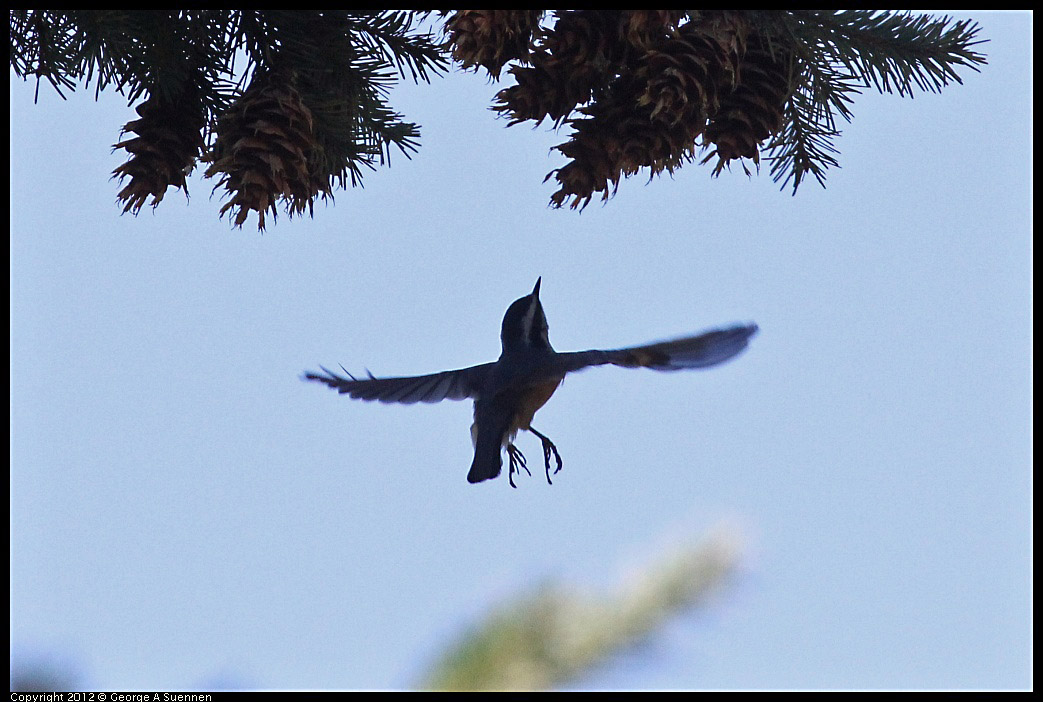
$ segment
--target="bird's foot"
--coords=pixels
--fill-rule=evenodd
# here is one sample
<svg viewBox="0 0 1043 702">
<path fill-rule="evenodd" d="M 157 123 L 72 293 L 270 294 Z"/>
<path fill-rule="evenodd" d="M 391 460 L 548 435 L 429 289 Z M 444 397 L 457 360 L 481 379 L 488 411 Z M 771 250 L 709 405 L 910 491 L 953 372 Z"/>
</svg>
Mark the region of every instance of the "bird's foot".
<svg viewBox="0 0 1043 702">
<path fill-rule="evenodd" d="M 507 444 L 507 450 L 509 461 L 509 483 L 513 489 L 517 487 L 512 477 L 516 473 L 520 473 L 520 469 L 524 469 L 531 477 L 531 473 L 527 467 L 527 462 L 523 453 L 512 444 Z"/>
<path fill-rule="evenodd" d="M 544 454 L 546 476 L 549 484 L 552 484 L 551 478 L 550 463 L 551 456 L 553 455 L 556 461 L 556 467 L 553 474 L 557 474 L 562 468 L 563 462 L 557 449 L 553 442 L 547 437 L 541 433 L 530 427 L 529 430 L 541 440 Z"/>
</svg>

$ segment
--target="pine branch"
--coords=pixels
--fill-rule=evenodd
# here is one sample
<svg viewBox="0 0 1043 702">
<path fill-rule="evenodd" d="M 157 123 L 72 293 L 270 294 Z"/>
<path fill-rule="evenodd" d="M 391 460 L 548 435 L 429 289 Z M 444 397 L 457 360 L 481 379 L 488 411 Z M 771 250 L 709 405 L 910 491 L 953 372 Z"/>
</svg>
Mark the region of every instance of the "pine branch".
<svg viewBox="0 0 1043 702">
<path fill-rule="evenodd" d="M 360 185 L 364 170 L 387 164 L 394 149 L 408 157 L 418 148 L 419 128 L 390 107 L 390 89 L 399 79 L 426 80 L 447 69 L 449 53 L 463 66 L 486 70 L 495 80 L 505 67 L 516 83 L 498 92 L 494 108 L 515 122 L 544 120 L 576 129 L 557 150 L 569 161 L 550 173 L 561 187 L 550 199 L 554 206 L 584 207 L 597 192 L 607 199 L 624 179 L 643 171 L 651 177 L 691 162 L 700 147 L 717 159 L 714 176 L 734 160 L 758 164 L 765 151 L 775 180 L 796 190 L 809 173 L 822 185 L 828 168 L 837 166 L 837 117 L 850 122 L 854 96 L 867 87 L 905 97 L 962 82 L 956 69 L 984 65 L 978 23 L 891 11 L 613 10 L 555 10 L 550 24 L 543 10 L 442 10 L 445 43 L 418 29 L 437 11 L 341 10 L 194 10 L 10 10 L 10 64 L 17 76 L 49 82 L 61 96 L 81 84 L 123 93 L 141 116 L 123 128 L 136 135 L 116 144 L 132 156 L 115 174 L 133 180 L 118 195 L 134 213 L 149 196 L 156 205 L 168 187 L 186 188 L 184 177 L 204 153 L 211 164 L 206 173 L 228 187 L 239 225 L 248 211 L 273 211 L 275 201 L 284 201 L 291 214 L 311 209 L 315 197 L 331 198 L 334 186 Z"/>
<path fill-rule="evenodd" d="M 566 685 L 613 658 L 644 643 L 671 618 L 701 604 L 736 569 L 738 558 L 738 539 L 721 528 L 703 543 L 676 550 L 611 592 L 599 594 L 560 584 L 545 584 L 533 592 L 489 613 L 477 626 L 451 645 L 422 680 L 420 689 L 445 691 L 546 690 Z"/>
<path fill-rule="evenodd" d="M 371 54 L 380 57 L 386 64 L 397 66 L 400 77 L 405 78 L 407 68 L 414 82 L 429 81 L 431 76 L 444 72 L 449 64 L 439 42 L 430 34 L 412 35 L 414 11 L 398 11 L 381 14 L 373 12 L 367 13 L 348 13 L 347 26 L 353 33 L 354 40 Z"/>
<path fill-rule="evenodd" d="M 35 75 L 37 82 L 36 100 L 38 99 L 40 79 L 47 79 L 58 94 L 64 99 L 63 89 L 74 90 L 80 71 L 76 55 L 78 50 L 74 24 L 65 13 L 54 11 L 10 10 L 10 62 L 15 74 L 24 77 Z"/>
<path fill-rule="evenodd" d="M 914 87 L 924 91 L 938 92 L 950 82 L 963 83 L 953 67 L 966 66 L 978 72 L 977 65 L 985 62 L 984 56 L 971 48 L 984 42 L 976 39 L 981 27 L 969 20 L 954 22 L 948 16 L 936 19 L 929 15 L 914 16 L 909 12 L 895 14 L 870 10 L 847 10 L 843 11 L 793 11 L 789 16 L 800 28 L 794 33 L 801 35 L 830 60 L 844 66 L 849 75 L 858 76 L 881 92 L 897 92 L 899 96 L 912 95 Z"/>
<path fill-rule="evenodd" d="M 10 12 L 12 68 L 17 75 L 49 81 L 60 94 L 83 82 L 97 91 L 113 88 L 135 104 L 139 117 L 123 127 L 127 137 L 115 145 L 131 156 L 113 175 L 130 181 L 118 194 L 125 211 L 137 212 L 150 196 L 155 207 L 169 187 L 187 189 L 184 177 L 204 153 L 211 164 L 206 173 L 229 189 L 230 199 L 221 212 L 232 210 L 235 224 L 242 224 L 248 211 L 257 211 L 260 227 L 276 201 L 283 201 L 291 215 L 311 209 L 315 197 L 331 198 L 334 186 L 360 185 L 363 172 L 388 163 L 393 148 L 408 156 L 418 148 L 419 128 L 389 106 L 389 90 L 399 79 L 428 80 L 449 66 L 443 47 L 429 34 L 415 31 L 416 12 L 390 11 L 192 10 L 100 11 L 15 10 Z M 236 66 L 236 55 L 246 57 L 245 65 Z"/>
<path fill-rule="evenodd" d="M 771 11 L 737 10 L 663 11 L 636 10 L 555 11 L 556 24 L 542 27 L 526 56 L 507 71 L 516 82 L 497 93 L 494 109 L 510 117 L 510 124 L 551 118 L 556 127 L 566 123 L 581 128 L 558 150 L 570 160 L 550 173 L 561 186 L 551 197 L 551 206 L 584 207 L 598 191 L 606 199 L 616 192 L 620 179 L 644 169 L 652 176 L 687 163 L 697 142 L 710 153 L 701 163 L 716 157 L 715 176 L 733 160 L 751 159 L 756 165 L 766 150 L 774 180 L 798 187 L 809 173 L 823 185 L 827 169 L 838 165 L 833 140 L 838 134 L 837 117 L 850 121 L 853 97 L 867 87 L 908 97 L 917 90 L 936 91 L 960 79 L 956 69 L 967 66 L 976 72 L 986 59 L 976 49 L 980 27 L 972 21 L 884 11 Z M 460 11 L 448 20 L 451 49 L 463 66 L 483 66 L 495 80 L 503 65 L 488 58 L 505 54 L 506 32 L 490 30 L 511 11 Z M 587 115 L 612 113 L 605 125 L 567 118 L 574 110 Z M 621 101 L 617 93 L 593 86 L 634 84 L 633 96 Z"/>
<path fill-rule="evenodd" d="M 786 121 L 783 129 L 768 146 L 771 177 L 777 182 L 781 180 L 783 189 L 792 180 L 794 194 L 808 172 L 813 175 L 821 186 L 825 186 L 825 169 L 839 165 L 834 156 L 838 151 L 832 144 L 832 139 L 841 133 L 835 128 L 831 110 L 822 108 L 821 98 L 816 98 L 810 90 L 799 89 L 790 99 L 785 112 Z"/>
</svg>

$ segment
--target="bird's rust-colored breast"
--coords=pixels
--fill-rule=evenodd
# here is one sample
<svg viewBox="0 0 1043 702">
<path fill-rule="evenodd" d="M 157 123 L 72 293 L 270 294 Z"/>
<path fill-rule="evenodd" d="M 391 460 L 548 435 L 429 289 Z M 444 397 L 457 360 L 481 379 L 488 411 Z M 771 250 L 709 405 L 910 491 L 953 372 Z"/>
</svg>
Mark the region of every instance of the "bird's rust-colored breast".
<svg viewBox="0 0 1043 702">
<path fill-rule="evenodd" d="M 564 379 L 564 375 L 529 387 L 524 393 L 520 400 L 513 427 L 515 430 L 520 429 L 528 430 L 534 415 L 550 398 Z"/>
</svg>

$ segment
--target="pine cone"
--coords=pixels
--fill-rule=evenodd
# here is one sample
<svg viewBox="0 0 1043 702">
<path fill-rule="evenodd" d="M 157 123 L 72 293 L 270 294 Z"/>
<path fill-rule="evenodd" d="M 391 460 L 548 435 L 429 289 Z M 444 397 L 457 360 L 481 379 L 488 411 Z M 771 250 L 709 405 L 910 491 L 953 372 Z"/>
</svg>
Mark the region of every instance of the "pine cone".
<svg viewBox="0 0 1043 702">
<path fill-rule="evenodd" d="M 571 207 L 586 207 L 594 192 L 603 191 L 603 200 L 609 197 L 609 183 L 617 187 L 621 177 L 635 174 L 648 167 L 652 176 L 674 169 L 693 158 L 696 140 L 717 108 L 719 95 L 730 91 L 734 83 L 737 57 L 732 48 L 732 37 L 726 33 L 711 32 L 699 23 L 688 22 L 677 34 L 645 52 L 628 73 L 619 77 L 594 103 L 580 110 L 588 118 L 569 121 L 575 129 L 569 141 L 555 148 L 573 160 L 552 173 L 562 186 L 551 198 L 552 205 L 561 207 L 566 198 L 573 197 Z"/>
<path fill-rule="evenodd" d="M 569 120 L 574 129 L 569 141 L 555 148 L 571 160 L 564 166 L 548 174 L 547 180 L 553 175 L 562 187 L 550 197 L 554 207 L 561 207 L 567 198 L 573 198 L 570 207 L 583 209 L 590 202 L 594 192 L 603 192 L 602 199 L 606 200 L 615 192 L 622 177 L 636 174 L 643 168 L 649 168 L 651 177 L 667 170 L 671 172 L 685 161 L 691 160 L 700 127 L 686 122 L 671 124 L 651 120 L 646 109 L 635 109 L 632 102 L 626 107 L 600 102 L 582 112 L 592 115 L 588 118 Z"/>
<path fill-rule="evenodd" d="M 459 10 L 446 22 L 445 29 L 448 34 L 454 59 L 465 68 L 480 66 L 485 68 L 493 79 L 498 79 L 503 66 L 510 60 L 527 60 L 533 33 L 538 30 L 543 10 Z"/>
<path fill-rule="evenodd" d="M 118 142 L 112 149 L 122 148 L 133 155 L 112 173 L 122 181 L 129 176 L 131 181 L 118 193 L 117 200 L 125 202 L 123 212 L 139 212 L 148 197 L 152 197 L 151 206 L 156 207 L 163 198 L 168 187 L 172 186 L 188 193 L 186 175 L 192 171 L 204 145 L 202 133 L 206 118 L 196 85 L 191 83 L 177 100 L 165 100 L 155 93 L 135 109 L 140 118 L 127 123 L 121 133 L 132 133 L 138 136 Z"/>
<path fill-rule="evenodd" d="M 546 175 L 545 181 L 554 176 L 561 186 L 551 197 L 552 205 L 560 208 L 566 199 L 572 197 L 571 209 L 582 208 L 589 204 L 594 192 L 603 192 L 603 200 L 609 197 L 611 184 L 614 193 L 622 176 L 621 159 L 623 143 L 617 125 L 621 123 L 612 119 L 611 110 L 620 118 L 627 117 L 617 106 L 607 101 L 582 109 L 589 117 L 569 120 L 574 129 L 569 141 L 554 147 L 570 160 L 566 165 Z"/>
<path fill-rule="evenodd" d="M 650 118 L 672 124 L 682 121 L 703 123 L 718 110 L 718 96 L 722 91 L 729 92 L 734 82 L 734 63 L 726 50 L 720 43 L 697 28 L 687 29 L 690 25 L 686 25 L 686 30 L 682 35 L 670 40 L 647 52 L 637 70 L 638 75 L 648 84 L 637 103 L 651 108 Z"/>
<path fill-rule="evenodd" d="M 531 67 L 515 66 L 510 70 L 518 83 L 499 92 L 493 109 L 509 115 L 514 123 L 531 119 L 538 123 L 547 117 L 558 123 L 579 105 L 590 101 L 594 93 L 607 86 L 614 77 L 624 59 L 626 46 L 618 39 L 621 11 L 612 10 L 557 11 L 558 19 L 552 29 L 541 32 L 541 41 L 530 57 Z"/>
<path fill-rule="evenodd" d="M 234 226 L 242 226 L 252 209 L 258 213 L 260 231 L 264 229 L 266 212 L 271 211 L 275 218 L 275 199 L 283 198 L 291 216 L 311 206 L 315 196 L 328 189 L 328 180 L 319 177 L 312 166 L 321 150 L 314 133 L 312 113 L 304 103 L 292 80 L 283 73 L 255 77 L 246 91 L 218 121 L 217 138 L 208 159 L 212 162 L 206 173 L 206 177 L 222 174 L 217 186 L 225 186 L 232 198 L 219 210 L 221 215 L 236 207 Z"/>
<path fill-rule="evenodd" d="M 747 157 L 759 164 L 759 145 L 766 139 L 779 131 L 785 122 L 784 109 L 793 91 L 792 67 L 794 54 L 785 52 L 778 46 L 768 46 L 768 41 L 758 38 L 751 41 L 741 66 L 740 80 L 734 91 L 722 100 L 720 108 L 704 132 L 704 145 L 713 144 L 717 148 L 704 159 L 704 163 L 716 155 L 719 159 L 713 173 L 717 176 L 730 160 Z"/>
<path fill-rule="evenodd" d="M 620 18 L 620 32 L 623 39 L 634 48 L 646 50 L 657 45 L 676 32 L 679 25 L 688 13 L 682 10 L 625 10 Z"/>
</svg>

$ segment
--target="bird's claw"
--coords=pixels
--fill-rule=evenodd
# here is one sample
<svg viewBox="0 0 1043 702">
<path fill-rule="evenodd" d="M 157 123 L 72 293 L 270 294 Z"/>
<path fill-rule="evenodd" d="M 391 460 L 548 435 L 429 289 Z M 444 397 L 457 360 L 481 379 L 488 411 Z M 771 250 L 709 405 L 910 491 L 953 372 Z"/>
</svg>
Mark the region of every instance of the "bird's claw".
<svg viewBox="0 0 1043 702">
<path fill-rule="evenodd" d="M 554 443 L 547 437 L 530 426 L 529 431 L 541 440 L 544 454 L 546 476 L 549 484 L 553 484 L 551 480 L 550 461 L 552 454 L 557 464 L 553 474 L 557 474 L 562 468 L 563 462 Z"/>
<path fill-rule="evenodd" d="M 544 437 L 542 439 L 545 462 L 546 474 L 548 483 L 552 485 L 550 467 L 550 460 L 552 453 L 556 460 L 556 467 L 554 471 L 555 476 L 562 468 L 563 463 L 556 447 L 550 440 Z"/>
<path fill-rule="evenodd" d="M 518 487 L 513 480 L 514 473 L 520 473 L 520 469 L 524 469 L 531 477 L 531 473 L 527 467 L 527 462 L 523 453 L 512 444 L 508 444 L 507 449 L 509 460 L 509 484 L 514 488 Z"/>
<path fill-rule="evenodd" d="M 545 469 L 548 484 L 553 484 L 551 478 L 551 457 L 553 456 L 556 462 L 556 467 L 552 474 L 556 474 L 561 471 L 563 464 L 562 458 L 553 442 L 547 437 L 530 427 L 530 431 L 541 440 L 544 455 Z M 531 472 L 527 466 L 527 461 L 524 455 L 514 444 L 507 444 L 507 450 L 509 461 L 509 483 L 513 488 L 517 487 L 513 479 L 514 474 L 524 469 L 531 478 Z"/>
</svg>

